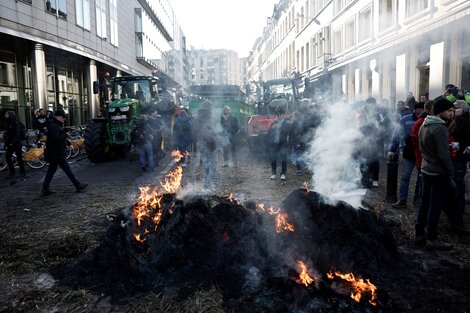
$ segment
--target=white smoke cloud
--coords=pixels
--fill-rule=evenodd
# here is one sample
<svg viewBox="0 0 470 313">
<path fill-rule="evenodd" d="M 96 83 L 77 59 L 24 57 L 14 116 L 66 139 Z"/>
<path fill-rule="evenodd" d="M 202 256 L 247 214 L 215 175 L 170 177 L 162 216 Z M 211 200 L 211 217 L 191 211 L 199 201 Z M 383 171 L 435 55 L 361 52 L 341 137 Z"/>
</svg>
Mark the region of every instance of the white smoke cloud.
<svg viewBox="0 0 470 313">
<path fill-rule="evenodd" d="M 355 118 L 353 105 L 346 103 L 339 103 L 326 106 L 326 115 L 322 123 L 316 130 L 314 138 L 310 143 L 309 148 L 305 156 L 310 171 L 313 173 L 312 182 L 313 189 L 331 200 L 343 200 L 349 203 L 355 207 L 360 207 L 362 197 L 357 195 L 364 195 L 366 191 L 359 188 L 361 177 L 360 164 L 360 160 L 353 157 L 358 148 L 358 144 L 363 136 L 361 132 L 359 123 Z"/>
</svg>

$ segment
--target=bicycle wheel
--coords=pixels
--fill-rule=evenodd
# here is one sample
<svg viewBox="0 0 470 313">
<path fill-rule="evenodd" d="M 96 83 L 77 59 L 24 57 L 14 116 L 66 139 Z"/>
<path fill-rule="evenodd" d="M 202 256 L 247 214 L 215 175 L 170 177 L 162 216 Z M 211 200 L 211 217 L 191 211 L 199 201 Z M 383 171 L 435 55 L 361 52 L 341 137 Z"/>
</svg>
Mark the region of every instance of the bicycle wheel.
<svg viewBox="0 0 470 313">
<path fill-rule="evenodd" d="M 0 171 L 2 171 L 7 167 L 6 156 L 6 151 L 2 150 L 0 152 Z"/>
<path fill-rule="evenodd" d="M 72 145 L 67 145 L 66 150 L 66 159 L 69 159 L 71 157 L 72 153 L 72 149 L 73 149 Z"/>
<path fill-rule="evenodd" d="M 34 169 L 39 169 L 45 166 L 46 163 L 44 159 L 44 148 L 42 147 L 34 147 L 32 148 L 31 148 L 25 153 L 24 158 L 25 161 L 28 166 Z"/>
<path fill-rule="evenodd" d="M 78 145 L 74 143 L 73 142 L 70 146 L 71 150 L 71 156 L 72 158 L 77 156 L 79 154 L 80 150 Z"/>
</svg>

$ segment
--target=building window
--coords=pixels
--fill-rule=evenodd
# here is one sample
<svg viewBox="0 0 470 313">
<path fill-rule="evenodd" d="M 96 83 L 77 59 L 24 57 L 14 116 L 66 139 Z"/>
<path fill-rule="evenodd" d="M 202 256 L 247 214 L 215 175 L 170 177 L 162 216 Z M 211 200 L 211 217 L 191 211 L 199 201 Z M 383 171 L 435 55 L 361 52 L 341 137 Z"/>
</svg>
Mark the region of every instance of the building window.
<svg viewBox="0 0 470 313">
<path fill-rule="evenodd" d="M 317 33 L 317 47 L 318 51 L 317 56 L 321 58 L 324 52 L 324 42 L 325 40 L 324 35 L 322 31 L 321 31 Z"/>
<path fill-rule="evenodd" d="M 28 4 L 32 4 L 32 0 L 18 0 L 21 2 L 27 3 Z"/>
<path fill-rule="evenodd" d="M 306 45 L 305 55 L 306 57 L 306 68 L 307 70 L 310 66 L 310 45 L 308 42 Z"/>
<path fill-rule="evenodd" d="M 76 16 L 76 21 L 77 25 L 87 30 L 91 30 L 90 21 L 90 0 L 76 0 L 75 2 Z"/>
<path fill-rule="evenodd" d="M 343 9 L 343 0 L 335 0 L 334 3 L 334 10 L 335 14 L 339 12 Z"/>
<path fill-rule="evenodd" d="M 392 26 L 395 17 L 394 6 L 394 1 L 392 0 L 381 0 L 379 4 L 379 26 L 380 30 L 383 30 L 388 28 Z"/>
<path fill-rule="evenodd" d="M 46 10 L 51 13 L 55 14 L 56 16 L 61 18 L 66 19 L 67 15 L 67 0 L 46 0 Z"/>
<path fill-rule="evenodd" d="M 111 44 L 117 47 L 118 45 L 118 23 L 117 18 L 118 20 L 117 13 L 117 0 L 109 0 L 110 10 L 110 38 Z"/>
<path fill-rule="evenodd" d="M 407 17 L 413 16 L 421 11 L 428 9 L 430 5 L 429 4 L 429 0 L 407 0 L 406 3 L 406 13 Z"/>
<path fill-rule="evenodd" d="M 372 22 L 371 13 L 371 9 L 369 6 L 368 8 L 359 13 L 359 24 L 358 37 L 358 41 L 361 42 L 365 40 L 370 39 L 372 32 L 371 33 L 372 25 L 371 20 Z"/>
<path fill-rule="evenodd" d="M 338 54 L 342 52 L 342 28 L 335 30 L 333 34 L 333 48 L 334 54 Z"/>
<path fill-rule="evenodd" d="M 101 38 L 106 39 L 107 37 L 106 22 L 106 0 L 96 0 L 96 21 L 97 35 Z"/>
<path fill-rule="evenodd" d="M 345 36 L 345 49 L 348 49 L 354 46 L 355 42 L 355 19 L 351 20 L 346 23 Z"/>
<path fill-rule="evenodd" d="M 312 50 L 311 48 L 312 54 L 311 58 L 312 62 L 312 67 L 315 66 L 316 66 L 317 62 L 316 44 L 316 41 L 314 37 L 313 39 L 312 37 L 311 42 Z"/>
</svg>

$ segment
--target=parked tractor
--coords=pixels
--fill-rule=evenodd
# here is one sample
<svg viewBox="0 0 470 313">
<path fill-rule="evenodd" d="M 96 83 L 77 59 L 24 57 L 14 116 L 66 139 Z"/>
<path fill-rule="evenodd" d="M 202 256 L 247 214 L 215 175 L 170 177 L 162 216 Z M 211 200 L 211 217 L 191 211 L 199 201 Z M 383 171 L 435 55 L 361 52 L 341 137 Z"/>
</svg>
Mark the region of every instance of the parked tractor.
<svg viewBox="0 0 470 313">
<path fill-rule="evenodd" d="M 247 132 L 250 150 L 258 152 L 260 151 L 260 147 L 266 147 L 268 131 L 277 114 L 288 116 L 294 111 L 298 109 L 300 104 L 300 98 L 297 85 L 295 79 L 285 78 L 280 78 L 278 79 L 268 80 L 259 86 L 262 92 L 258 92 L 260 98 L 258 101 L 256 111 L 257 114 L 250 117 L 248 121 Z"/>
<path fill-rule="evenodd" d="M 112 153 L 125 153 L 129 150 L 131 143 L 130 134 L 143 110 L 155 107 L 158 100 L 157 84 L 158 78 L 151 76 L 127 76 L 111 78 L 112 92 L 111 100 L 104 113 L 102 118 L 95 118 L 90 121 L 86 128 L 84 133 L 85 141 L 85 150 L 90 161 L 96 163 L 106 161 L 110 157 Z"/>
</svg>

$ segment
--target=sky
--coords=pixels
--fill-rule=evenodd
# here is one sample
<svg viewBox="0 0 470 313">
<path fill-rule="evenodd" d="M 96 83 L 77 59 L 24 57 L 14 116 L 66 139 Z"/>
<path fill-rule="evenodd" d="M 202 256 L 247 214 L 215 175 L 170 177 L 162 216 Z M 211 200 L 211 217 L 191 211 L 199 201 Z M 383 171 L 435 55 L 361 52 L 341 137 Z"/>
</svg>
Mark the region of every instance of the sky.
<svg viewBox="0 0 470 313">
<path fill-rule="evenodd" d="M 267 18 L 272 15 L 273 9 L 278 0 L 171 0 L 170 2 L 175 12 L 180 25 L 186 38 L 187 48 L 192 46 L 197 49 L 227 49 L 236 51 L 239 57 L 247 57 L 256 39 L 262 35 L 263 28 L 266 26 Z"/>
</svg>

